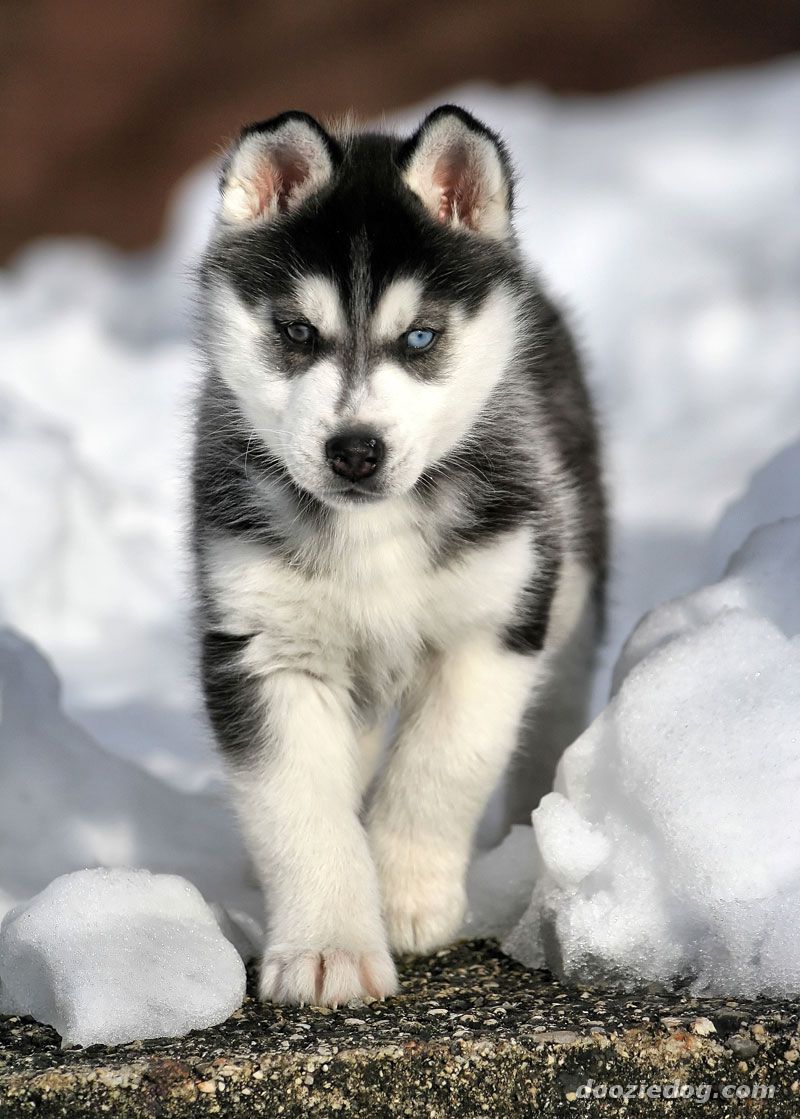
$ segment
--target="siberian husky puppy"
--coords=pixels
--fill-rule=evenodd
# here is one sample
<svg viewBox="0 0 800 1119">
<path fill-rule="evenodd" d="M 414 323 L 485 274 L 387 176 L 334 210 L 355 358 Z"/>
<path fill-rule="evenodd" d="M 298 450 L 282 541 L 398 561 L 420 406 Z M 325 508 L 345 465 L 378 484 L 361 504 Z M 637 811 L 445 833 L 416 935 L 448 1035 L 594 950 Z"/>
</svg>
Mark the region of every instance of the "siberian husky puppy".
<svg viewBox="0 0 800 1119">
<path fill-rule="evenodd" d="M 447 105 L 432 112 L 410 138 L 325 129 L 307 114 L 290 112 L 244 129 L 223 166 L 217 219 L 200 271 L 200 320 L 206 371 L 199 403 L 194 466 L 194 528 L 203 682 L 208 712 L 228 770 L 235 808 L 266 895 L 267 929 L 260 979 L 261 997 L 279 1002 L 335 1005 L 387 996 L 397 987 L 392 953 L 428 953 L 457 935 L 465 910 L 465 875 L 479 819 L 493 789 L 506 774 L 508 819 L 525 821 L 549 782 L 558 753 L 582 727 L 587 679 L 601 614 L 605 563 L 605 519 L 595 424 L 570 335 L 521 256 L 512 227 L 513 174 L 502 140 L 464 110 Z M 394 735 L 383 759 L 376 747 L 390 724 Z"/>
</svg>

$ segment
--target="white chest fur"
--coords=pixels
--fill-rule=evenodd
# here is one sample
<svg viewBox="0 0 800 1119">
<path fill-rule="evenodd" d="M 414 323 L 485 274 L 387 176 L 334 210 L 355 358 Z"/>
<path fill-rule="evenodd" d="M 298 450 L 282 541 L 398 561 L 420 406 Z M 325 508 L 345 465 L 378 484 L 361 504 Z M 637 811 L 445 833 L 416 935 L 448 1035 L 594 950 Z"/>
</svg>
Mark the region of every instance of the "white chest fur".
<svg viewBox="0 0 800 1119">
<path fill-rule="evenodd" d="M 469 628 L 498 628 L 512 619 L 522 589 L 532 574 L 536 557 L 528 528 L 520 528 L 480 547 L 470 548 L 448 564 L 436 563 L 422 527 L 399 514 L 378 508 L 339 516 L 330 534 L 316 542 L 312 562 L 293 566 L 263 545 L 229 539 L 218 540 L 207 552 L 206 565 L 210 588 L 224 628 L 237 633 L 258 634 L 258 659 L 264 672 L 293 668 L 364 691 L 379 705 L 390 704 L 412 673 L 424 649 L 447 647 Z"/>
</svg>

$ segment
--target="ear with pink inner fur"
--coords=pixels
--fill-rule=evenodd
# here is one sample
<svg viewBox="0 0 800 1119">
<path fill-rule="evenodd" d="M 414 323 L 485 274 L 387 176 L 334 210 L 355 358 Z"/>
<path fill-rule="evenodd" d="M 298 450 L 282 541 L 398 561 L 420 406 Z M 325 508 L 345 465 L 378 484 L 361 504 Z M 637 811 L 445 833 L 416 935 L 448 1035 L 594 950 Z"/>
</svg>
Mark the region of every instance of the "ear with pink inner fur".
<svg viewBox="0 0 800 1119">
<path fill-rule="evenodd" d="M 443 224 L 467 229 L 486 236 L 501 239 L 511 234 L 510 220 L 512 207 L 512 174 L 507 152 L 498 137 L 468 113 L 455 105 L 435 109 L 401 150 L 399 160 L 404 180 L 434 218 Z"/>
<path fill-rule="evenodd" d="M 341 152 L 337 143 L 311 116 L 298 112 L 288 112 L 269 120 L 246 127 L 231 152 L 222 173 L 220 216 L 224 222 L 233 224 L 272 219 L 280 214 L 290 212 L 329 181 L 341 157 Z"/>
</svg>

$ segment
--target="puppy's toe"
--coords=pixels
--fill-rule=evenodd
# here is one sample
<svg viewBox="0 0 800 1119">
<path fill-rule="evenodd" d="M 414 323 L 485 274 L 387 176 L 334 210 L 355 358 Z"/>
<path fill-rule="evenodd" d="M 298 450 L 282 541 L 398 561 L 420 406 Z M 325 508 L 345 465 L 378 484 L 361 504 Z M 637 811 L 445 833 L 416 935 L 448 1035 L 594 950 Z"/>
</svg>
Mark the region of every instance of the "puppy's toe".
<svg viewBox="0 0 800 1119">
<path fill-rule="evenodd" d="M 380 949 L 369 952 L 357 952 L 344 948 L 332 947 L 318 951 L 268 951 L 263 960 L 260 978 L 259 993 L 262 1000 L 284 1004 L 325 1006 L 334 1007 L 383 999 L 397 991 L 397 978 L 393 962 L 387 950 Z"/>
<path fill-rule="evenodd" d="M 454 890 L 447 892 L 425 894 L 417 891 L 387 899 L 385 920 L 391 948 L 399 954 L 428 954 L 438 948 L 453 941 L 457 935 L 463 919 L 465 908 L 463 890 Z"/>
<path fill-rule="evenodd" d="M 426 954 L 454 940 L 461 926 L 466 906 L 466 893 L 464 883 L 465 868 L 458 856 L 444 849 L 433 849 L 413 838 L 375 827 L 370 835 L 380 879 L 385 927 L 391 949 L 396 953 Z"/>
</svg>

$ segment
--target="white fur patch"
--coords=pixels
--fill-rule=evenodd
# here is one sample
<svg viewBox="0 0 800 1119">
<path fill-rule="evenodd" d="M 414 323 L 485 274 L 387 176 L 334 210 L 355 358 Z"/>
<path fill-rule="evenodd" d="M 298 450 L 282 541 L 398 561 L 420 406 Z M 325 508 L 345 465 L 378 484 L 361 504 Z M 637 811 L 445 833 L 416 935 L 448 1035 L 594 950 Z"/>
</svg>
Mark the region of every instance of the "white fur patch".
<svg viewBox="0 0 800 1119">
<path fill-rule="evenodd" d="M 346 320 L 339 293 L 333 282 L 326 277 L 319 275 L 306 277 L 299 281 L 295 289 L 295 295 L 298 311 L 324 338 L 340 338 L 345 334 Z"/>
<path fill-rule="evenodd" d="M 216 605 L 233 632 L 258 633 L 250 645 L 247 667 L 258 675 L 296 669 L 348 688 L 353 664 L 358 662 L 359 686 L 387 712 L 414 673 L 423 649 L 448 645 L 471 628 L 498 629 L 512 621 L 521 590 L 536 569 L 529 529 L 520 528 L 466 554 L 451 566 L 433 567 L 427 533 L 410 516 L 404 499 L 374 508 L 356 508 L 339 513 L 328 540 L 314 540 L 314 575 L 299 566 L 291 566 L 260 545 L 223 538 L 210 547 L 205 564 Z"/>
<path fill-rule="evenodd" d="M 243 302 L 229 281 L 215 278 L 209 290 L 206 319 L 205 342 L 210 350 L 216 366 L 227 384 L 245 403 L 255 400 L 255 383 L 254 370 L 259 368 L 263 360 L 261 354 L 261 342 L 264 326 L 262 318 Z"/>
<path fill-rule="evenodd" d="M 207 316 L 206 344 L 223 379 L 240 400 L 247 418 L 253 429 L 272 439 L 274 433 L 282 427 L 282 417 L 288 404 L 290 385 L 286 378 L 271 369 L 264 363 L 262 343 L 264 331 L 264 317 L 257 314 L 242 301 L 228 282 L 217 280 L 210 289 Z"/>
<path fill-rule="evenodd" d="M 416 325 L 415 318 L 421 300 L 422 290 L 420 282 L 412 277 L 404 277 L 389 284 L 381 297 L 373 316 L 372 325 L 372 337 L 379 342 L 385 342 L 395 340 L 404 332 Z"/>
</svg>

